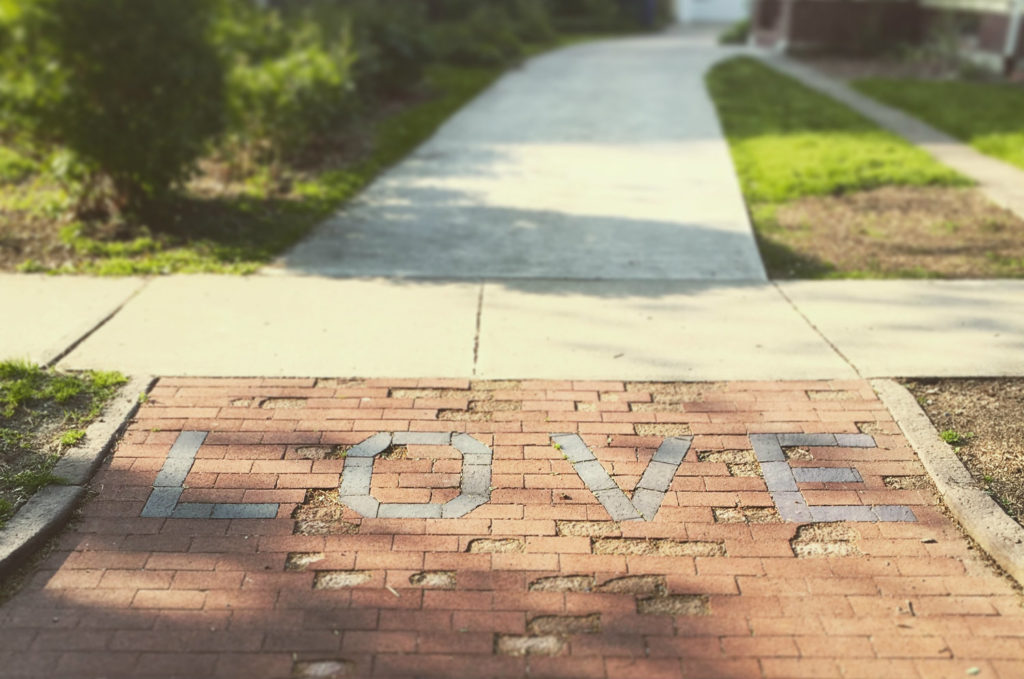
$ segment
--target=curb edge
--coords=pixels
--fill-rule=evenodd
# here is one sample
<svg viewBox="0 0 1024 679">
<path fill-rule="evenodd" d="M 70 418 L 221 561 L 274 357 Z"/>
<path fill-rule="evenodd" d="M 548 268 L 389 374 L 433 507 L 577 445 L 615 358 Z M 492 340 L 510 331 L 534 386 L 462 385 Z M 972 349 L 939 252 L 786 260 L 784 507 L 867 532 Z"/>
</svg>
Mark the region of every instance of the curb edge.
<svg viewBox="0 0 1024 679">
<path fill-rule="evenodd" d="M 44 541 L 60 530 L 86 492 L 85 486 L 140 406 L 139 396 L 149 392 L 157 380 L 150 376 L 136 376 L 130 378 L 96 421 L 86 429 L 86 445 L 68 452 L 54 467 L 53 474 L 68 480 L 67 485 L 50 485 L 41 489 L 29 499 L 0 531 L 0 573 L 5 575 L 17 567 Z"/>
<path fill-rule="evenodd" d="M 1024 528 L 1006 514 L 1003 510 L 976 482 L 948 444 L 942 441 L 930 420 L 907 389 L 892 379 L 872 379 L 870 384 L 892 415 L 933 481 L 947 506 L 968 534 L 1017 582 L 1024 586 Z"/>
</svg>

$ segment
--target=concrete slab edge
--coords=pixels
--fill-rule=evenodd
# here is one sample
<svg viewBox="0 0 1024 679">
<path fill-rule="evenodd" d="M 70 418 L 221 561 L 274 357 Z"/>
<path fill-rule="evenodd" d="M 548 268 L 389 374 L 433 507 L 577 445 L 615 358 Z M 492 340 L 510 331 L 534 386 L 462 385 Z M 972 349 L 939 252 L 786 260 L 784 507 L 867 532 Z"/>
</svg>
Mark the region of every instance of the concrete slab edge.
<svg viewBox="0 0 1024 679">
<path fill-rule="evenodd" d="M 53 473 L 66 481 L 67 485 L 51 485 L 41 489 L 29 499 L 0 531 L 0 575 L 6 574 L 16 568 L 47 539 L 61 529 L 86 492 L 85 486 L 102 460 L 112 447 L 139 407 L 141 394 L 148 393 L 157 380 L 149 376 L 137 376 L 130 378 L 104 410 L 100 417 L 87 428 L 84 445 L 73 449 L 64 455 L 54 468 Z"/>
<path fill-rule="evenodd" d="M 871 385 L 892 415 L 934 482 L 948 508 L 967 533 L 1009 574 L 1020 584 L 1024 586 L 1024 528 L 1005 513 L 1002 509 L 974 480 L 947 443 L 942 441 L 930 420 L 907 389 L 892 379 L 871 379 Z"/>
</svg>

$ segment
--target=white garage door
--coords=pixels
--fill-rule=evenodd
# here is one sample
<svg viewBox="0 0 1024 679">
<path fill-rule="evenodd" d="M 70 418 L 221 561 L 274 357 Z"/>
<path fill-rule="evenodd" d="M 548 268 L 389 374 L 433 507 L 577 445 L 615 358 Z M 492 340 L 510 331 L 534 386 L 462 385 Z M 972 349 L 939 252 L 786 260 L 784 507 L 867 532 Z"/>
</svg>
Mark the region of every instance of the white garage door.
<svg viewBox="0 0 1024 679">
<path fill-rule="evenodd" d="M 679 17 L 683 22 L 733 22 L 738 21 L 749 16 L 749 0 L 676 0 Z"/>
</svg>

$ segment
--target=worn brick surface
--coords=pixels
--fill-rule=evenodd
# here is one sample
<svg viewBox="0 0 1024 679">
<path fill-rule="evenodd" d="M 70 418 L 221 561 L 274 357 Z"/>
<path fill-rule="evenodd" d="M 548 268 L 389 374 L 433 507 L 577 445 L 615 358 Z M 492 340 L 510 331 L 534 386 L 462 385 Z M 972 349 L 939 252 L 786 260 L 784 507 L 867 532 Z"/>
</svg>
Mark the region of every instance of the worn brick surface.
<svg viewBox="0 0 1024 679">
<path fill-rule="evenodd" d="M 891 490 L 882 477 L 924 475 L 924 470 L 865 381 L 731 383 L 690 388 L 685 385 L 555 381 L 480 383 L 461 380 L 232 380 L 178 378 L 161 380 L 121 442 L 92 482 L 96 493 L 17 593 L 0 608 L 0 677 L 243 677 L 275 679 L 303 676 L 390 677 L 892 677 L 1024 677 L 1024 610 L 1019 590 L 987 564 L 946 517 L 931 490 Z M 383 502 L 442 503 L 458 492 L 463 466 L 458 452 L 442 443 L 448 433 L 466 434 L 464 451 L 493 451 L 488 501 L 460 518 L 364 518 L 345 506 L 313 506 L 337 488 L 345 473 L 346 449 L 382 432 L 410 432 L 395 438 L 400 447 L 373 460 L 372 490 Z M 583 450 L 553 447 L 550 434 L 577 434 L 628 500 L 653 459 L 659 472 L 669 451 L 655 456 L 666 437 L 694 437 L 652 521 L 614 521 L 571 464 Z M 181 431 L 209 432 L 186 471 L 181 503 L 278 506 L 275 518 L 253 518 L 244 510 L 206 519 L 141 516 L 158 476 Z M 797 487 L 814 515 L 872 520 L 810 525 L 782 521 L 759 470 Z M 782 445 L 755 463 L 750 436 L 778 434 Z M 315 588 L 317 570 L 358 574 L 324 579 L 331 587 Z M 882 506 L 909 507 L 917 521 L 874 522 L 910 516 Z M 753 465 L 740 471 L 731 455 L 746 455 Z"/>
</svg>

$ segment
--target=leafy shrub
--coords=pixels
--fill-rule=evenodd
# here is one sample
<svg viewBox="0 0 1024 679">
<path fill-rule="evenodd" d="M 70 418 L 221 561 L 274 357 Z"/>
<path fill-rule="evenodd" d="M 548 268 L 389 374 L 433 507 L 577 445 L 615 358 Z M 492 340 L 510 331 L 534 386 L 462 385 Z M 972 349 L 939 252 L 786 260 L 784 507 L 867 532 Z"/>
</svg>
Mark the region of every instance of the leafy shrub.
<svg viewBox="0 0 1024 679">
<path fill-rule="evenodd" d="M 207 140 L 222 128 L 223 74 L 221 60 L 208 39 L 212 16 L 209 0 L 24 0 L 7 10 L 9 27 L 5 34 L 1 94 L 13 93 L 13 114 L 38 142 L 67 146 L 89 168 L 90 176 L 108 178 L 120 207 L 135 208 L 163 192 L 186 176 L 205 147 Z"/>
<path fill-rule="evenodd" d="M 551 14 L 557 30 L 582 32 L 589 31 L 607 31 L 622 27 L 623 16 L 620 3 L 615 0 L 550 0 Z"/>
<path fill-rule="evenodd" d="M 511 14 L 515 22 L 517 34 L 523 42 L 531 44 L 542 44 L 552 41 L 557 37 L 547 5 L 544 0 L 514 0 L 511 4 Z"/>
<path fill-rule="evenodd" d="M 356 63 L 355 78 L 361 91 L 385 96 L 407 91 L 422 81 L 425 67 L 432 57 L 432 50 L 426 35 L 426 25 L 425 14 L 421 5 L 404 3 L 401 7 L 376 0 L 359 0 L 349 6 L 352 18 L 359 58 Z"/>
<path fill-rule="evenodd" d="M 354 87 L 352 70 L 356 55 L 347 35 L 331 48 L 324 47 L 315 31 L 308 30 L 296 40 L 298 44 L 280 56 L 253 63 L 242 60 L 231 69 L 228 78 L 228 107 L 232 131 L 247 145 L 267 143 L 271 152 L 271 160 L 276 162 L 287 156 L 301 153 L 314 138 L 341 124 L 352 108 Z"/>
<path fill-rule="evenodd" d="M 516 31 L 516 25 L 505 9 L 495 3 L 482 2 L 478 4 L 465 21 L 441 23 L 433 31 L 433 41 L 438 54 L 445 61 L 464 65 L 485 66 L 501 65 L 522 56 L 523 46 Z"/>
<path fill-rule="evenodd" d="M 750 19 L 745 19 L 733 24 L 720 34 L 719 39 L 719 43 L 725 45 L 732 44 L 741 45 L 747 42 L 750 30 Z"/>
</svg>

